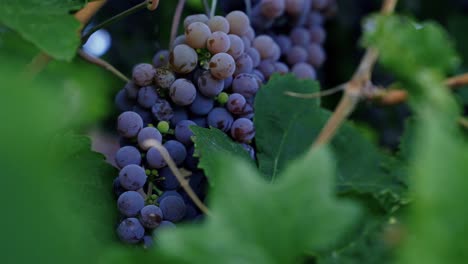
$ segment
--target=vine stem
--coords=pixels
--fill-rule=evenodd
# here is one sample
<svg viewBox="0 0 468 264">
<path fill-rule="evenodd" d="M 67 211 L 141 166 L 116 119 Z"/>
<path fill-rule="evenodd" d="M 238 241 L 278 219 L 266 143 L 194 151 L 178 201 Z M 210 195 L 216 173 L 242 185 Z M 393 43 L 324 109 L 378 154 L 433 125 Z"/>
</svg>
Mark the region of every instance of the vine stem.
<svg viewBox="0 0 468 264">
<path fill-rule="evenodd" d="M 83 8 L 74 14 L 74 16 L 81 24 L 82 29 L 100 9 L 108 0 L 98 0 L 100 1 L 95 1 L 87 3 Z M 28 78 L 33 78 L 43 70 L 53 58 L 44 52 L 38 53 L 26 67 L 25 73 Z"/>
<path fill-rule="evenodd" d="M 92 28 L 82 36 L 81 41 L 81 43 L 86 43 L 86 42 L 92 34 L 101 29 L 106 27 L 111 24 L 136 12 L 148 7 L 152 5 L 152 3 L 157 3 L 160 1 L 150 2 L 152 1 L 147 1 L 145 0 L 139 4 L 132 7 L 108 19 L 103 22 Z"/>
<path fill-rule="evenodd" d="M 105 69 L 109 71 L 116 76 L 125 82 L 129 82 L 131 80 L 130 79 L 112 65 L 104 60 L 101 59 L 90 55 L 80 49 L 78 52 L 79 56 L 83 58 L 85 60 L 89 62 Z"/>
<path fill-rule="evenodd" d="M 356 71 L 349 82 L 345 84 L 345 92 L 331 117 L 329 119 L 312 146 L 312 149 L 314 149 L 328 143 L 333 137 L 344 122 L 354 110 L 363 94 L 364 89 L 370 85 L 371 85 L 370 81 L 373 68 L 378 58 L 378 51 L 374 48 L 368 48 L 359 65 Z M 390 14 L 394 11 L 398 0 L 385 0 L 382 5 L 381 12 L 383 14 Z"/>
<path fill-rule="evenodd" d="M 170 46 L 171 48 L 173 44 L 176 37 L 182 14 L 185 4 L 186 1 L 184 0 L 179 0 L 175 11 L 172 23 L 170 39 Z"/>
<path fill-rule="evenodd" d="M 191 187 L 190 186 L 187 180 L 185 179 L 183 174 L 179 169 L 167 150 L 160 142 L 156 142 L 154 146 L 161 154 L 163 158 L 174 175 L 181 185 L 181 187 L 185 190 L 187 194 L 192 200 L 199 209 L 205 214 L 209 215 L 210 213 L 209 209 L 207 208 L 195 193 Z"/>
<path fill-rule="evenodd" d="M 366 97 L 371 100 L 376 100 L 380 103 L 384 105 L 392 105 L 399 104 L 405 102 L 408 98 L 408 94 L 406 90 L 402 89 L 388 89 L 378 88 Z M 454 90 L 468 85 L 468 72 L 463 74 L 451 77 L 445 80 L 444 85 Z"/>
<path fill-rule="evenodd" d="M 212 0 L 212 3 L 210 13 L 210 18 L 214 17 L 216 12 L 217 2 L 217 0 Z"/>
</svg>

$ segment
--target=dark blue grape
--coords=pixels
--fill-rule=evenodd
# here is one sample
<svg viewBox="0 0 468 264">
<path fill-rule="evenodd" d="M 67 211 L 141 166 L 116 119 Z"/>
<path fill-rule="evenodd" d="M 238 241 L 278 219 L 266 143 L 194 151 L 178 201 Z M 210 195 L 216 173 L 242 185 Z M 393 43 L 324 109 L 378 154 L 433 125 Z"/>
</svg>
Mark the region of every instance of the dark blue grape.
<svg viewBox="0 0 468 264">
<path fill-rule="evenodd" d="M 208 126 L 207 119 L 208 118 L 202 117 L 193 117 L 192 120 L 194 122 L 198 125 L 197 126 L 205 128 Z"/>
<path fill-rule="evenodd" d="M 153 122 L 153 116 L 150 110 L 148 109 L 146 109 L 137 104 L 133 107 L 132 111 L 137 113 L 142 119 L 145 125 L 150 124 Z"/>
<path fill-rule="evenodd" d="M 236 59 L 236 69 L 234 73 L 234 76 L 238 76 L 239 74 L 246 73 L 251 73 L 253 69 L 253 61 L 251 57 L 246 53 L 243 53 L 241 56 Z"/>
<path fill-rule="evenodd" d="M 170 96 L 173 102 L 178 105 L 183 106 L 189 105 L 190 104 L 195 100 L 196 94 L 196 89 L 192 82 L 186 79 L 177 79 L 170 87 Z"/>
<path fill-rule="evenodd" d="M 176 78 L 175 74 L 169 69 L 167 68 L 157 68 L 156 71 L 155 78 L 155 82 L 158 87 L 165 89 L 169 89 L 174 82 Z"/>
<path fill-rule="evenodd" d="M 128 190 L 126 190 L 121 186 L 120 182 L 119 177 L 116 177 L 113 182 L 113 191 L 115 196 L 118 197 L 123 193 L 127 191 Z"/>
<path fill-rule="evenodd" d="M 115 101 L 114 101 L 117 108 L 120 112 L 131 111 L 135 104 L 135 102 L 129 98 L 128 97 L 125 90 L 123 89 L 119 91 L 115 97 Z"/>
<path fill-rule="evenodd" d="M 141 88 L 138 93 L 138 101 L 139 105 L 145 108 L 151 108 L 156 102 L 159 98 L 158 94 L 155 87 L 153 86 L 147 86 Z"/>
<path fill-rule="evenodd" d="M 120 171 L 119 176 L 120 184 L 126 189 L 131 191 L 135 191 L 143 187 L 146 182 L 147 178 L 147 176 L 144 169 L 143 168 L 139 166 L 134 164 L 131 164 L 126 166 Z"/>
<path fill-rule="evenodd" d="M 197 93 L 197 95 L 194 101 L 190 107 L 190 111 L 195 114 L 198 115 L 206 115 L 213 109 L 214 105 L 214 100 L 211 98 L 206 97 L 199 93 Z"/>
<path fill-rule="evenodd" d="M 187 154 L 185 146 L 181 143 L 175 140 L 168 140 L 164 145 L 164 146 L 167 150 L 174 161 L 177 165 L 181 165 L 184 161 L 186 157 Z"/>
<path fill-rule="evenodd" d="M 254 137 L 255 135 L 255 130 L 254 125 L 252 121 L 246 118 L 238 118 L 232 125 L 231 132 L 231 136 L 237 141 L 244 143 L 250 142 Z"/>
<path fill-rule="evenodd" d="M 209 71 L 205 71 L 198 79 L 198 86 L 199 90 L 204 96 L 212 98 L 219 94 L 224 88 L 224 82 L 223 80 L 219 80 L 213 77 L 211 73 Z"/>
<path fill-rule="evenodd" d="M 136 85 L 141 86 L 147 86 L 151 84 L 153 82 L 155 74 L 155 70 L 154 67 L 150 64 L 144 63 L 140 63 L 142 64 L 138 64 L 133 68 L 132 77 L 132 78 Z"/>
<path fill-rule="evenodd" d="M 144 236 L 145 231 L 143 227 L 139 221 L 135 218 L 127 218 L 122 221 L 119 225 L 117 229 L 117 233 L 121 241 L 131 244 L 135 244 L 140 242 Z"/>
<path fill-rule="evenodd" d="M 158 99 L 152 108 L 152 112 L 154 116 L 157 121 L 169 121 L 173 118 L 174 114 L 173 108 L 171 106 L 169 102 L 163 99 Z"/>
<path fill-rule="evenodd" d="M 148 205 L 144 207 L 143 207 L 140 212 L 140 221 L 141 223 L 145 228 L 154 229 L 159 226 L 163 219 L 163 215 L 162 210 L 158 207 L 154 205 Z"/>
<path fill-rule="evenodd" d="M 215 108 L 208 114 L 207 121 L 207 122 L 209 126 L 217 128 L 225 132 L 229 131 L 233 122 L 233 118 L 231 114 L 224 108 L 218 107 L 219 108 Z"/>
<path fill-rule="evenodd" d="M 115 156 L 115 160 L 118 167 L 121 168 L 131 164 L 140 165 L 141 163 L 141 154 L 138 149 L 132 146 L 126 146 L 121 148 L 117 151 L 117 152 Z"/>
<path fill-rule="evenodd" d="M 164 198 L 162 198 L 160 203 L 160 207 L 163 213 L 164 219 L 173 222 L 178 222 L 182 220 L 185 215 L 186 211 L 186 206 L 184 201 L 182 198 L 175 196 L 169 196 Z"/>
<path fill-rule="evenodd" d="M 136 136 L 143 127 L 143 121 L 141 117 L 136 113 L 134 112 L 129 111 L 122 113 L 118 118 L 117 125 L 117 129 L 120 135 L 127 138 L 131 138 Z"/>
<path fill-rule="evenodd" d="M 187 120 L 188 119 L 188 115 L 186 109 L 182 107 L 178 107 L 174 109 L 174 114 L 170 121 L 171 125 L 174 126 L 178 123 L 183 120 Z M 197 99 L 195 99 L 194 104 L 196 100 Z"/>
<path fill-rule="evenodd" d="M 229 96 L 229 97 L 226 107 L 232 114 L 238 115 L 243 113 L 243 110 L 246 104 L 246 100 L 244 96 L 240 94 L 236 93 L 234 93 Z"/>
<path fill-rule="evenodd" d="M 120 212 L 124 215 L 129 217 L 136 216 L 143 207 L 144 207 L 145 203 L 144 199 L 143 199 L 142 195 L 137 192 L 133 191 L 127 191 L 120 195 L 117 202 L 118 208 Z"/>
<path fill-rule="evenodd" d="M 163 158 L 159 150 L 154 147 L 151 147 L 148 151 L 146 155 L 146 159 L 149 166 L 151 168 L 159 169 L 164 167 L 168 165 L 167 164 L 165 160 Z"/>
<path fill-rule="evenodd" d="M 243 148 L 247 151 L 252 159 L 255 160 L 255 152 L 254 148 L 250 145 L 243 143 L 241 144 Z"/>
<path fill-rule="evenodd" d="M 138 95 L 138 94 L 140 87 L 135 84 L 134 82 L 130 81 L 124 87 L 124 89 L 126 92 L 127 97 L 131 99 L 137 99 Z"/>
<path fill-rule="evenodd" d="M 158 203 L 161 203 L 161 200 L 165 198 L 165 197 L 174 196 L 178 197 L 182 199 L 184 198 L 178 193 L 179 192 L 172 190 L 168 190 L 170 191 L 164 191 L 163 193 L 157 200 Z"/>
<path fill-rule="evenodd" d="M 159 171 L 159 175 L 162 177 L 164 177 L 164 181 L 162 183 L 162 187 L 163 187 L 165 191 L 171 190 L 175 190 L 179 188 L 180 186 L 180 184 L 175 175 L 174 175 L 169 167 L 165 167 L 160 170 Z"/>
<path fill-rule="evenodd" d="M 169 58 L 170 52 L 167 50 L 159 50 L 154 56 L 152 61 L 153 63 L 154 68 L 157 68 L 167 66 L 169 63 Z"/>
<path fill-rule="evenodd" d="M 199 160 L 198 158 L 193 156 L 195 151 L 195 149 L 193 145 L 187 150 L 187 156 L 185 160 L 184 164 L 186 168 L 193 171 L 197 169 Z"/>
<path fill-rule="evenodd" d="M 175 130 L 175 136 L 177 140 L 185 145 L 189 146 L 189 145 L 193 144 L 193 142 L 191 138 L 193 136 L 193 132 L 191 131 L 190 126 L 196 126 L 196 123 L 192 121 L 188 120 L 182 120 L 176 125 Z"/>
</svg>

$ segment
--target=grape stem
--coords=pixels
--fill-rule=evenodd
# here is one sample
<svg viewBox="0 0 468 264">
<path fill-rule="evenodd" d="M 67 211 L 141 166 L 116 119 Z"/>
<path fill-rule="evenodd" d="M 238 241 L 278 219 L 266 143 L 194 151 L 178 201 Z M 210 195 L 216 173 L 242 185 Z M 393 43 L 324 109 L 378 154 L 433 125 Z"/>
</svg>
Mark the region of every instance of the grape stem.
<svg viewBox="0 0 468 264">
<path fill-rule="evenodd" d="M 374 66 L 377 61 L 379 53 L 376 49 L 371 47 L 367 49 L 365 54 L 358 68 L 352 77 L 350 81 L 345 84 L 345 91 L 333 114 L 329 119 L 312 146 L 312 150 L 328 143 L 334 136 L 343 123 L 355 109 L 360 100 L 363 96 L 364 90 L 371 85 L 371 74 Z M 382 5 L 381 13 L 387 15 L 394 12 L 398 0 L 385 0 Z"/>
<path fill-rule="evenodd" d="M 153 3 L 157 3 L 160 1 L 156 1 L 154 2 L 145 0 L 145 1 L 126 10 L 108 19 L 94 27 L 89 30 L 82 36 L 81 41 L 82 44 L 86 43 L 86 42 L 92 34 L 101 29 L 106 27 L 111 24 L 128 16 L 136 12 L 153 5 Z"/>
<path fill-rule="evenodd" d="M 187 194 L 192 200 L 195 204 L 204 214 L 208 215 L 210 214 L 209 210 L 198 197 L 190 186 L 188 182 L 189 181 L 185 179 L 183 174 L 179 169 L 167 150 L 160 142 L 156 142 L 154 146 L 161 154 L 163 158 L 168 165 L 168 166 L 179 182 L 181 186 L 186 192 Z"/>
<path fill-rule="evenodd" d="M 251 17 L 251 13 L 252 5 L 251 0 L 244 0 L 245 2 L 246 9 L 246 13 L 249 18 Z"/>
<path fill-rule="evenodd" d="M 83 7 L 82 9 L 75 13 L 74 17 L 81 23 L 82 27 L 87 24 L 90 20 L 99 10 L 106 2 L 108 0 L 100 0 L 96 1 L 90 2 Z M 28 78 L 33 78 L 43 70 L 53 58 L 44 52 L 41 52 L 35 56 L 31 62 L 27 66 L 25 71 Z"/>
<path fill-rule="evenodd" d="M 78 52 L 79 56 L 83 58 L 85 60 L 91 63 L 103 68 L 107 70 L 125 82 L 129 82 L 131 80 L 130 79 L 112 65 L 109 63 L 99 58 L 90 55 L 80 49 Z"/>
<path fill-rule="evenodd" d="M 212 3 L 210 13 L 210 18 L 214 17 L 216 12 L 217 0 L 212 0 Z"/>
<path fill-rule="evenodd" d="M 209 0 L 203 0 L 203 3 L 206 15 L 209 16 L 211 11 L 210 8 L 208 1 Z"/>
<path fill-rule="evenodd" d="M 185 4 L 186 1 L 184 0 L 179 0 L 175 11 L 172 23 L 170 39 L 170 46 L 171 48 L 173 44 L 176 37 L 182 14 Z"/>
<path fill-rule="evenodd" d="M 344 90 L 345 88 L 345 84 L 341 84 L 333 88 L 326 90 L 313 93 L 304 94 L 302 93 L 298 93 L 290 91 L 286 91 L 285 94 L 289 96 L 298 98 L 307 99 L 311 99 L 323 97 L 332 95 L 339 92 Z"/>
</svg>

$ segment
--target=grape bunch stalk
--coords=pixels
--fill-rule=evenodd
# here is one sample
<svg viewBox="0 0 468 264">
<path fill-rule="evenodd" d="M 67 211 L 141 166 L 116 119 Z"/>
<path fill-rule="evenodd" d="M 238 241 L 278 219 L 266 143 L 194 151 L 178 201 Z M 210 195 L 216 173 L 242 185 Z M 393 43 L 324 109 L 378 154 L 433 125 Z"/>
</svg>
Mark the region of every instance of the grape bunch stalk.
<svg viewBox="0 0 468 264">
<path fill-rule="evenodd" d="M 259 89 L 274 73 L 284 74 L 289 72 L 289 66 L 280 60 L 284 51 L 278 41 L 266 34 L 257 35 L 249 17 L 243 11 L 235 10 L 224 16 L 215 16 L 209 17 L 203 14 L 190 15 L 184 19 L 184 34 L 175 38 L 169 50 L 160 50 L 155 54 L 151 63 L 144 62 L 134 66 L 131 80 L 116 95 L 115 102 L 120 114 L 117 120 L 117 130 L 121 138 L 121 147 L 116 154 L 116 163 L 120 170 L 118 177 L 114 181 L 114 192 L 117 198 L 117 207 L 121 216 L 116 233 L 123 242 L 133 244 L 142 244 L 149 248 L 160 229 L 174 227 L 178 223 L 186 221 L 200 221 L 204 214 L 185 190 L 157 146 L 163 145 L 179 169 L 185 173 L 189 186 L 201 201 L 205 200 L 207 188 L 207 179 L 202 171 L 198 167 L 199 156 L 194 147 L 192 127 L 197 126 L 206 128 L 211 127 L 221 130 L 237 142 L 255 159 L 254 99 Z M 300 78 L 315 79 L 315 74 L 302 74 L 302 71 L 292 71 Z"/>
</svg>

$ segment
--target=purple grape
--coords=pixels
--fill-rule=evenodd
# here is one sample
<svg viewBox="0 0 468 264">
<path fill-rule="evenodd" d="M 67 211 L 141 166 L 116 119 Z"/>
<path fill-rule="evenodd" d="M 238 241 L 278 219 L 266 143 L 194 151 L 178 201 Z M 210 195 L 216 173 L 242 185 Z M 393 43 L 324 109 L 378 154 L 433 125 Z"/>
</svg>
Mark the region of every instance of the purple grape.
<svg viewBox="0 0 468 264">
<path fill-rule="evenodd" d="M 122 89 L 116 94 L 114 102 L 117 108 L 120 112 L 131 111 L 135 104 L 135 102 L 128 97 L 125 89 Z"/>
<path fill-rule="evenodd" d="M 306 62 L 307 60 L 307 56 L 308 56 L 307 52 L 304 47 L 298 46 L 294 46 L 289 52 L 287 56 L 287 61 L 290 65 L 294 65 L 298 63 Z"/>
<path fill-rule="evenodd" d="M 116 177 L 113 182 L 113 191 L 115 196 L 118 197 L 123 193 L 127 191 L 128 190 L 126 190 L 121 186 L 120 182 L 119 177 Z"/>
<path fill-rule="evenodd" d="M 170 168 L 166 167 L 164 167 L 159 171 L 159 175 L 163 177 L 164 177 L 164 181 L 162 182 L 162 186 L 165 191 L 172 190 L 176 190 L 180 187 L 180 183 L 172 172 Z"/>
<path fill-rule="evenodd" d="M 257 69 L 262 73 L 265 79 L 269 79 L 272 74 L 275 73 L 275 69 L 276 70 L 274 62 L 273 62 L 269 60 L 262 60 L 260 64 Z"/>
<path fill-rule="evenodd" d="M 126 90 L 126 94 L 129 99 L 133 99 L 133 100 L 137 99 L 138 95 L 138 94 L 140 87 L 136 85 L 133 81 L 129 81 L 131 82 L 127 82 L 127 83 L 124 87 L 125 92 Z"/>
<path fill-rule="evenodd" d="M 119 196 L 117 203 L 119 211 L 124 215 L 128 217 L 136 216 L 139 212 L 144 206 L 145 202 L 143 198 L 138 192 L 132 191 L 128 191 L 123 193 Z"/>
<path fill-rule="evenodd" d="M 181 165 L 184 161 L 186 157 L 187 153 L 185 146 L 181 143 L 175 140 L 168 140 L 164 145 L 172 158 L 177 165 Z"/>
<path fill-rule="evenodd" d="M 153 122 L 153 117 L 149 109 L 146 109 L 137 104 L 133 107 L 132 111 L 138 114 L 142 119 L 145 125 L 149 124 Z"/>
<path fill-rule="evenodd" d="M 193 117 L 192 120 L 194 122 L 198 125 L 197 126 L 205 128 L 208 126 L 207 119 L 206 117 Z"/>
<path fill-rule="evenodd" d="M 152 236 L 147 235 L 143 237 L 143 247 L 146 249 L 148 249 L 152 247 L 154 243 L 154 241 L 152 237 Z"/>
<path fill-rule="evenodd" d="M 174 82 L 176 78 L 173 72 L 167 68 L 157 68 L 156 70 L 155 77 L 155 81 L 156 85 L 164 89 L 169 89 L 170 87 Z"/>
<path fill-rule="evenodd" d="M 231 127 L 233 120 L 233 118 L 231 114 L 224 108 L 218 107 L 219 108 L 214 108 L 209 114 L 208 113 L 207 122 L 209 126 L 217 128 L 225 132 L 229 131 Z"/>
<path fill-rule="evenodd" d="M 186 211 L 186 206 L 184 201 L 182 198 L 175 196 L 170 196 L 163 198 L 160 203 L 160 207 L 163 213 L 164 219 L 173 222 L 177 222 L 181 220 L 182 220 L 185 215 Z"/>
<path fill-rule="evenodd" d="M 126 146 L 121 148 L 116 152 L 115 159 L 116 165 L 120 168 L 122 168 L 126 166 L 131 164 L 140 165 L 141 163 L 141 154 L 138 149 L 132 146 Z"/>
<path fill-rule="evenodd" d="M 170 90 L 170 96 L 173 102 L 178 105 L 183 106 L 189 105 L 190 104 L 195 100 L 196 94 L 196 89 L 192 82 L 186 79 L 180 78 L 182 79 L 178 79 L 171 85 Z"/>
<path fill-rule="evenodd" d="M 119 179 L 121 186 L 130 191 L 136 191 L 143 187 L 146 182 L 147 178 L 147 176 L 144 169 L 138 165 L 132 164 L 125 166 L 119 173 Z"/>
<path fill-rule="evenodd" d="M 192 145 L 187 151 L 187 155 L 184 163 L 185 167 L 190 170 L 193 171 L 198 169 L 198 164 L 199 160 L 198 158 L 193 156 L 195 151 L 195 147 Z"/>
<path fill-rule="evenodd" d="M 180 142 L 187 146 L 194 144 L 191 138 L 193 136 L 193 132 L 191 131 L 190 126 L 196 126 L 196 123 L 192 121 L 188 120 L 182 120 L 176 125 L 175 130 L 175 138 Z"/>
<path fill-rule="evenodd" d="M 142 128 L 143 126 L 143 121 L 141 117 L 136 113 L 134 112 L 129 111 L 122 113 L 118 118 L 117 125 L 117 129 L 120 135 L 127 138 L 131 138 L 137 136 L 137 135 Z"/>
<path fill-rule="evenodd" d="M 190 111 L 195 114 L 198 115 L 206 115 L 213 109 L 214 105 L 214 100 L 210 98 L 206 97 L 199 93 L 197 93 L 197 95 L 194 101 L 190 107 Z"/>
<path fill-rule="evenodd" d="M 228 101 L 226 105 L 226 108 L 233 114 L 237 115 L 242 113 L 244 108 L 246 104 L 246 100 L 244 96 L 240 94 L 236 93 L 230 95 Z"/>
<path fill-rule="evenodd" d="M 140 212 L 140 218 L 139 218 L 141 223 L 145 228 L 154 229 L 159 226 L 163 219 L 163 215 L 162 210 L 158 207 L 154 205 L 148 205 L 144 207 L 143 207 Z"/>
<path fill-rule="evenodd" d="M 319 67 L 322 66 L 325 61 L 326 57 L 325 51 L 323 49 L 320 45 L 313 43 L 309 44 L 306 49 L 308 53 L 308 58 L 307 62 L 313 66 L 315 67 Z"/>
<path fill-rule="evenodd" d="M 178 107 L 174 109 L 174 114 L 170 121 L 171 125 L 175 126 L 178 123 L 183 120 L 187 120 L 188 119 L 188 115 L 186 109 L 182 107 Z M 196 98 L 195 100 L 192 104 L 192 105 L 196 102 Z M 197 96 L 198 98 L 198 93 Z"/>
<path fill-rule="evenodd" d="M 284 63 L 280 62 L 276 62 L 275 65 L 276 72 L 280 73 L 281 74 L 287 74 L 289 71 L 289 67 Z"/>
<path fill-rule="evenodd" d="M 275 37 L 275 40 L 279 47 L 280 47 L 281 55 L 286 55 L 291 49 L 293 45 L 291 40 L 288 36 L 284 35 L 279 35 Z"/>
<path fill-rule="evenodd" d="M 252 66 L 254 67 L 258 67 L 258 64 L 259 66 L 261 60 L 259 52 L 254 48 L 252 47 L 246 50 L 247 55 L 248 54 L 252 61 Z"/>
<path fill-rule="evenodd" d="M 155 87 L 153 86 L 145 86 L 140 89 L 138 93 L 138 101 L 139 105 L 145 108 L 151 108 L 156 102 L 159 98 L 158 94 Z"/>
<path fill-rule="evenodd" d="M 224 82 L 225 81 L 214 78 L 210 72 L 206 70 L 198 79 L 198 86 L 199 90 L 204 96 L 212 98 L 213 97 L 217 96 L 224 88 Z"/>
<path fill-rule="evenodd" d="M 139 221 L 135 218 L 127 218 L 122 221 L 119 225 L 117 229 L 117 233 L 120 240 L 126 243 L 132 244 L 136 244 L 140 242 L 144 236 L 145 231 L 143 227 Z"/>
<path fill-rule="evenodd" d="M 159 50 L 154 56 L 152 61 L 153 63 L 154 68 L 164 67 L 168 65 L 169 63 L 169 58 L 170 52 L 167 50 Z"/>
<path fill-rule="evenodd" d="M 309 44 L 310 40 L 311 42 L 311 37 L 309 32 L 306 28 L 300 27 L 296 27 L 291 31 L 290 36 L 293 45 L 303 46 L 304 47 Z"/>
<path fill-rule="evenodd" d="M 140 63 L 142 64 L 138 64 L 133 68 L 132 77 L 132 78 L 135 84 L 139 86 L 147 86 L 152 84 L 154 79 L 155 74 L 155 70 L 153 66 L 151 64 L 145 63 Z"/>
<path fill-rule="evenodd" d="M 326 33 L 322 26 L 314 26 L 309 30 L 311 38 L 311 41 L 315 43 L 322 44 L 325 42 L 326 37 Z"/>
<path fill-rule="evenodd" d="M 235 77 L 233 81 L 232 88 L 232 89 L 234 93 L 238 93 L 242 95 L 247 98 L 253 97 L 257 92 L 259 88 L 259 85 L 256 78 L 251 74 L 242 73 Z"/>
<path fill-rule="evenodd" d="M 302 79 L 312 79 L 312 80 L 316 79 L 316 73 L 313 67 L 306 63 L 299 63 L 295 65 L 294 65 L 292 69 L 292 72 L 297 78 Z"/>
<path fill-rule="evenodd" d="M 255 152 L 254 148 L 250 145 L 243 143 L 241 145 L 249 154 L 252 159 L 255 160 Z"/>
<path fill-rule="evenodd" d="M 169 102 L 163 99 L 160 99 L 156 101 L 156 102 L 153 106 L 151 110 L 152 110 L 153 115 L 157 121 L 168 121 L 172 119 L 174 115 L 173 109 L 172 108 Z"/>
<path fill-rule="evenodd" d="M 247 143 L 251 141 L 254 138 L 255 134 L 255 130 L 254 125 L 252 121 L 246 118 L 238 118 L 232 125 L 231 132 L 231 136 L 237 141 L 243 143 Z"/>
<path fill-rule="evenodd" d="M 253 61 L 250 56 L 246 53 L 243 53 L 241 56 L 236 59 L 236 69 L 234 73 L 234 76 L 236 76 L 242 73 L 251 73 L 253 69 Z"/>
</svg>

